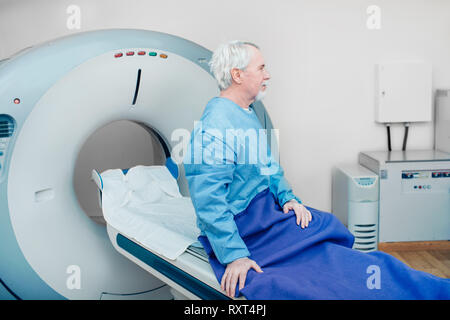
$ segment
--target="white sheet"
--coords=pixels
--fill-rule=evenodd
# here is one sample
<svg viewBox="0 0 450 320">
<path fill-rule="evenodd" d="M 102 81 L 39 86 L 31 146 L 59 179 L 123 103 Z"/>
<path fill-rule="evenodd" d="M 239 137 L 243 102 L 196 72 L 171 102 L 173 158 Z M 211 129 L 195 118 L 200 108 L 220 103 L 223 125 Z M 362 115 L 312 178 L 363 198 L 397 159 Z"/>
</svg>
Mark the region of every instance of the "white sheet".
<svg viewBox="0 0 450 320">
<path fill-rule="evenodd" d="M 195 209 L 190 198 L 181 195 L 176 181 L 165 166 L 138 166 L 131 168 L 125 176 L 121 169 L 112 169 L 101 173 L 103 183 L 102 206 L 104 217 L 107 223 L 128 237 L 132 238 L 146 247 L 170 259 L 174 260 L 185 251 L 187 247 L 196 242 L 200 232 L 196 225 Z"/>
</svg>

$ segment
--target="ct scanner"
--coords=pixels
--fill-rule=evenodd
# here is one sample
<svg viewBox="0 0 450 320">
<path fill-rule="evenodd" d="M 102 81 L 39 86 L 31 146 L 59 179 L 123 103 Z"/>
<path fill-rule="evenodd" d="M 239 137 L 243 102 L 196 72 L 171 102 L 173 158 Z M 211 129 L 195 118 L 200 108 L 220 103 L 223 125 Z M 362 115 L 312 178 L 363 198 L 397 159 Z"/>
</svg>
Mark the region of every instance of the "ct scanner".
<svg viewBox="0 0 450 320">
<path fill-rule="evenodd" d="M 94 222 L 84 213 L 75 195 L 72 181 L 78 152 L 86 139 L 100 127 L 117 120 L 128 120 L 138 123 L 156 135 L 164 150 L 168 167 L 177 180 L 181 194 L 188 196 L 188 190 L 183 171 L 183 166 L 171 160 L 171 152 L 174 142 L 169 139 L 174 129 L 183 128 L 191 131 L 208 101 L 219 93 L 216 82 L 210 73 L 207 63 L 211 55 L 210 51 L 190 41 L 168 34 L 143 30 L 120 29 L 86 32 L 65 37 L 26 49 L 0 63 L 0 299 L 72 299 L 151 298 L 151 293 L 165 283 L 171 288 L 171 292 L 164 293 L 158 298 L 171 299 L 173 295 L 193 299 L 221 299 L 225 298 L 207 260 L 202 254 L 189 249 L 175 260 L 168 260 L 141 246 L 110 226 L 105 227 Z M 266 130 L 273 127 L 262 103 L 257 102 L 253 107 Z M 77 289 L 66 285 L 74 270 L 78 272 L 82 283 Z"/>
</svg>

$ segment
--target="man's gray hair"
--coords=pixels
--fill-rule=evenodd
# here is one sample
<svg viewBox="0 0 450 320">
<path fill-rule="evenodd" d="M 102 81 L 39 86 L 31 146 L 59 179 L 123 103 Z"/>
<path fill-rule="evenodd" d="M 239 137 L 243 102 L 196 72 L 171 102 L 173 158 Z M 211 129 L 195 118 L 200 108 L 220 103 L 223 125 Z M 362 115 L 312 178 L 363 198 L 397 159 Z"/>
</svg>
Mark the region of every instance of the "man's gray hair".
<svg viewBox="0 0 450 320">
<path fill-rule="evenodd" d="M 218 83 L 220 90 L 225 90 L 232 84 L 231 71 L 234 68 L 245 70 L 249 63 L 251 56 L 251 52 L 247 46 L 252 46 L 258 49 L 259 47 L 252 43 L 238 40 L 234 40 L 221 45 L 215 50 L 209 63 L 210 71 L 214 76 Z"/>
</svg>

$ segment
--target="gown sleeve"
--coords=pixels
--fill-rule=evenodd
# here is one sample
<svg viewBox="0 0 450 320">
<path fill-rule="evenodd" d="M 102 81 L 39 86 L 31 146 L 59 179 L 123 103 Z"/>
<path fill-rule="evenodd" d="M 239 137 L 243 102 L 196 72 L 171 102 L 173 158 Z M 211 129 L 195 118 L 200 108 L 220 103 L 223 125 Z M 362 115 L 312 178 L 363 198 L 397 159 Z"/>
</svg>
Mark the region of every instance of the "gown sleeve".
<svg viewBox="0 0 450 320">
<path fill-rule="evenodd" d="M 232 181 L 236 163 L 234 157 L 234 153 L 224 141 L 219 137 L 209 133 L 204 130 L 201 135 L 194 133 L 192 138 L 190 147 L 191 153 L 184 161 L 185 172 L 189 187 L 190 195 L 196 212 L 198 225 L 207 237 L 216 256 L 220 263 L 227 264 L 239 258 L 250 256 L 250 254 L 244 242 L 240 236 L 234 218 L 234 216 L 228 205 L 227 196 L 229 192 L 228 186 Z M 201 161 L 195 161 L 195 152 L 202 152 Z"/>
</svg>

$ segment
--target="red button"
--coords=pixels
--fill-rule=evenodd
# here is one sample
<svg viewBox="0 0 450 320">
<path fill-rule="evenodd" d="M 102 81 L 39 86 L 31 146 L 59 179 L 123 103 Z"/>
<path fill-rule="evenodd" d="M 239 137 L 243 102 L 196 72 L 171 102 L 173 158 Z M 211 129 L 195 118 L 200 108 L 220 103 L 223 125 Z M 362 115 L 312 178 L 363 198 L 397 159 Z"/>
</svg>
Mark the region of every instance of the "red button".
<svg viewBox="0 0 450 320">
<path fill-rule="evenodd" d="M 124 55 L 121 53 L 116 53 L 114 56 L 116 58 L 121 57 Z"/>
<path fill-rule="evenodd" d="M 127 52 L 126 55 L 129 56 L 133 56 L 134 55 L 134 51 L 129 51 L 131 52 Z"/>
<path fill-rule="evenodd" d="M 144 51 L 140 51 L 139 50 L 138 55 L 144 55 L 147 53 Z"/>
</svg>

